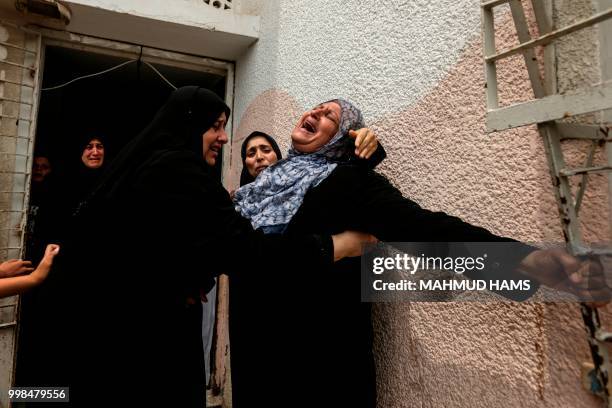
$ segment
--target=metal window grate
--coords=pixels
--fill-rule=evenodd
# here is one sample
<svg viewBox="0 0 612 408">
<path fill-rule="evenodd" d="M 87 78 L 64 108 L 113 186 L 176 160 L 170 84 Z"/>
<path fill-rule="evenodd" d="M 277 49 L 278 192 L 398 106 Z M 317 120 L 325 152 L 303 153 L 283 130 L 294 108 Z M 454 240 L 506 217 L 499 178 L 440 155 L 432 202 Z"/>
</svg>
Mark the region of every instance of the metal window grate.
<svg viewBox="0 0 612 408">
<path fill-rule="evenodd" d="M 41 44 L 41 34 L 28 31 L 10 23 L 0 21 L 0 29 L 4 34 L 2 40 L 3 53 L 0 57 L 0 143 L 2 147 L 0 154 L 0 261 L 10 258 L 21 258 L 23 254 L 26 220 L 29 197 L 30 174 L 34 141 L 34 135 L 38 103 L 39 75 Z M 0 300 L 0 337 L 5 344 L 15 345 L 16 329 L 18 309 L 17 297 Z M 7 347 L 0 351 L 0 388 L 6 389 L 12 385 L 14 357 L 14 347 Z M 0 406 L 8 406 L 9 402 L 6 395 L 0 395 Z"/>
<path fill-rule="evenodd" d="M 610 256 L 609 251 L 599 252 L 584 245 L 579 213 L 590 174 L 612 172 L 611 162 L 600 165 L 594 163 L 595 151 L 605 149 L 606 144 L 612 141 L 609 125 L 600 126 L 563 123 L 556 120 L 586 113 L 612 108 L 612 82 L 606 82 L 572 95 L 556 94 L 556 73 L 554 40 L 605 20 L 612 18 L 612 7 L 562 28 L 554 30 L 550 10 L 544 0 L 531 0 L 540 37 L 532 39 L 526 21 L 522 0 L 490 0 L 481 2 L 487 105 L 486 131 L 491 132 L 535 123 L 543 141 L 564 234 L 568 247 L 575 256 L 595 255 Z M 612 342 L 612 334 L 605 332 L 601 326 L 598 311 L 582 303 L 581 310 L 593 361 L 593 369 L 588 375 L 589 390 L 604 399 L 608 407 L 612 407 L 612 383 L 609 378 L 612 371 L 607 344 Z M 501 63 L 506 57 L 522 53 L 534 95 L 534 100 L 499 108 L 497 86 L 497 63 Z M 495 46 L 495 29 L 493 8 L 505 3 L 509 4 L 520 45 L 498 53 Z M 561 141 L 573 139 L 591 141 L 584 166 L 576 168 L 567 167 Z M 536 55 L 533 48 L 537 46 L 544 46 L 544 75 L 541 79 Z M 570 177 L 580 177 L 578 188 L 574 195 Z"/>
<path fill-rule="evenodd" d="M 37 85 L 40 62 L 41 38 L 39 34 L 27 32 L 11 24 L 0 22 L 0 27 L 9 34 L 2 45 L 7 47 L 6 58 L 0 61 L 0 137 L 3 147 L 0 157 L 0 190 L 5 198 L 0 205 L 0 217 L 6 225 L 0 225 L 0 251 L 2 258 L 18 258 L 22 256 L 24 237 L 23 231 L 26 220 L 26 211 L 29 199 L 30 172 L 34 139 L 34 131 L 38 99 Z"/>
</svg>

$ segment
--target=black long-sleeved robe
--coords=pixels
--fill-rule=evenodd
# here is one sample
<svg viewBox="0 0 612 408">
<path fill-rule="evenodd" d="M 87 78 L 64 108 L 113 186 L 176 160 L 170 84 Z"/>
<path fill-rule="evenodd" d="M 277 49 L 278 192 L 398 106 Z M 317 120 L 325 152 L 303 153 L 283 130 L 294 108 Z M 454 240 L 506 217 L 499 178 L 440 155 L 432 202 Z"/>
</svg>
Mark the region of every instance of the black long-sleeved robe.
<svg viewBox="0 0 612 408">
<path fill-rule="evenodd" d="M 372 345 L 371 303 L 360 303 L 360 263 L 358 258 L 345 259 L 328 268 L 314 268 L 304 274 L 293 274 L 293 270 L 308 259 L 300 258 L 286 264 L 286 278 L 275 280 L 243 276 L 230 280 L 230 319 L 233 392 L 234 408 L 256 406 L 282 407 L 297 406 L 346 407 L 376 407 L 376 382 Z M 383 177 L 362 166 L 340 165 L 319 185 L 306 194 L 302 205 L 288 226 L 287 234 L 316 233 L 332 234 L 349 229 L 365 231 L 386 242 L 482 242 L 511 241 L 441 212 L 429 212 L 405 197 Z M 257 262 L 264 269 L 281 261 L 274 253 Z M 526 246 L 517 255 L 517 261 L 533 249 Z"/>
<path fill-rule="evenodd" d="M 143 162 L 124 177 L 119 190 L 111 191 L 110 200 L 98 200 L 83 209 L 77 219 L 78 226 L 58 257 L 58 273 L 50 275 L 49 279 L 58 296 L 56 304 L 39 306 L 53 308 L 57 319 L 57 330 L 44 340 L 55 355 L 42 370 L 48 374 L 46 384 L 70 385 L 73 405 L 106 404 L 144 406 L 204 406 L 204 370 L 201 340 L 201 307 L 199 302 L 189 305 L 188 297 L 199 298 L 199 288 L 210 288 L 213 275 L 223 272 L 238 276 L 254 273 L 252 262 L 274 252 L 280 263 L 268 269 L 262 279 L 280 279 L 285 274 L 327 267 L 333 261 L 333 247 L 330 238 L 310 235 L 297 237 L 266 236 L 252 230 L 250 223 L 236 213 L 228 194 L 219 183 L 208 175 L 208 169 L 201 158 L 187 150 L 162 150 L 151 152 Z M 302 258 L 302 268 L 287 270 L 283 265 Z"/>
</svg>

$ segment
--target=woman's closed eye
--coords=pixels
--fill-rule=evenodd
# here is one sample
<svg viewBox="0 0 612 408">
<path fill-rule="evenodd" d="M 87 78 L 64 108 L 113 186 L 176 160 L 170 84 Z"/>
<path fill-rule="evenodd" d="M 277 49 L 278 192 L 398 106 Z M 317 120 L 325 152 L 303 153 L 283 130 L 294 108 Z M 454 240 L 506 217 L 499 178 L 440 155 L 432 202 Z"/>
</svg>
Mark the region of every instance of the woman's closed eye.
<svg viewBox="0 0 612 408">
<path fill-rule="evenodd" d="M 226 122 L 224 121 L 218 121 L 214 123 L 212 127 L 215 131 L 220 131 L 221 129 L 225 129 Z"/>
<path fill-rule="evenodd" d="M 326 117 L 336 124 L 337 125 L 339 124 L 339 120 L 336 115 L 333 111 L 329 110 L 326 114 Z"/>
</svg>

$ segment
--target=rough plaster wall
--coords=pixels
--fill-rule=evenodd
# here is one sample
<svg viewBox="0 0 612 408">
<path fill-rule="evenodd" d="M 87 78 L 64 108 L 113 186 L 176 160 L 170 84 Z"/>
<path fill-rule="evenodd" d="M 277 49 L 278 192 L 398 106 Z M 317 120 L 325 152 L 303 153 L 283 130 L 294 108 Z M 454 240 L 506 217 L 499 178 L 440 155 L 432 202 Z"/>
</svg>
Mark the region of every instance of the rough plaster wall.
<svg viewBox="0 0 612 408">
<path fill-rule="evenodd" d="M 600 81 L 599 56 L 599 50 L 597 36 L 597 27 L 589 27 L 557 41 L 558 87 L 559 93 L 585 86 L 592 85 Z M 597 11 L 595 6 L 591 0 L 559 0 L 554 3 L 554 17 L 557 27 L 563 27 L 579 19 L 587 18 Z"/>
<path fill-rule="evenodd" d="M 485 106 L 478 1 L 424 2 L 414 0 L 387 4 L 343 3 L 342 8 L 314 2 L 309 13 L 297 14 L 306 6 L 287 1 L 262 13 L 262 38 L 237 65 L 236 111 L 238 124 L 233 145 L 233 173 L 236 178 L 240 165 L 238 149 L 244 136 L 256 129 L 272 132 L 287 146 L 289 132 L 301 111 L 320 101 L 340 94 L 357 102 L 386 147 L 389 157 L 379 168 L 407 195 L 430 209 L 443 210 L 507 236 L 530 241 L 562 241 L 562 237 L 541 142 L 533 126 L 491 135 L 484 135 Z M 524 304 L 444 304 L 413 303 L 375 306 L 376 350 L 380 407 L 497 407 L 597 407 L 600 403 L 581 389 L 580 364 L 589 358 L 578 309 L 575 305 L 534 303 Z M 532 97 L 520 56 L 500 69 L 501 100 L 504 104 Z M 598 189 L 589 196 L 595 203 L 584 207 L 584 217 L 595 224 L 590 233 L 591 239 L 605 240 L 609 222 L 605 215 L 605 195 Z M 498 13 L 499 49 L 516 43 L 507 9 Z M 350 57 L 358 58 L 359 64 L 344 64 Z M 338 22 L 349 31 L 338 35 Z M 388 50 L 387 41 L 401 50 Z"/>
<path fill-rule="evenodd" d="M 348 95 L 357 102 L 362 102 L 364 114 L 371 119 L 387 112 L 388 105 L 401 107 L 413 103 L 441 78 L 450 64 L 454 62 L 469 37 L 479 32 L 478 0 L 444 1 L 426 1 L 354 2 L 286 0 L 274 0 L 266 3 L 262 12 L 262 38 L 253 48 L 257 55 L 256 59 L 268 67 L 259 74 L 268 75 L 270 66 L 277 69 L 267 81 L 253 81 L 251 76 L 241 77 L 250 83 L 244 88 L 244 101 L 237 101 L 236 116 L 241 117 L 246 107 L 242 102 L 249 103 L 257 94 L 278 85 L 295 97 L 301 106 L 309 106 L 339 95 Z M 241 62 L 253 62 L 250 53 Z M 276 60 L 278 65 L 266 64 L 266 60 Z M 316 77 L 321 79 L 316 85 L 311 81 Z M 415 83 L 407 78 L 420 78 Z"/>
</svg>

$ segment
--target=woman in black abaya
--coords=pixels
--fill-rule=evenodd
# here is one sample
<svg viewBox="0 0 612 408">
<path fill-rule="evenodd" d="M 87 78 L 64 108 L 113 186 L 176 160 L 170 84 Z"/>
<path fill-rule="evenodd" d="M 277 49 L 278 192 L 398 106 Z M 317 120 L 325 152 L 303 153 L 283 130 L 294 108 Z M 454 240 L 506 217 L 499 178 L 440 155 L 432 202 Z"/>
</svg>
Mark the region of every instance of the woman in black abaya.
<svg viewBox="0 0 612 408">
<path fill-rule="evenodd" d="M 69 166 L 66 170 L 62 178 L 63 186 L 62 200 L 64 203 L 64 212 L 70 217 L 95 186 L 103 173 L 108 166 L 109 158 L 108 160 L 106 138 L 102 131 L 95 130 L 88 130 L 79 137 L 72 150 L 71 156 L 69 159 Z"/>
<path fill-rule="evenodd" d="M 147 128 L 125 147 L 105 173 L 89 198 L 84 201 L 75 216 L 79 228 L 65 246 L 63 274 L 62 313 L 62 330 L 58 330 L 66 348 L 59 354 L 67 357 L 64 381 L 71 386 L 71 400 L 78 404 L 96 402 L 163 406 L 202 407 L 205 403 L 204 371 L 201 334 L 201 305 L 186 300 L 199 297 L 199 290 L 211 288 L 214 274 L 226 271 L 237 275 L 253 273 L 249 261 L 273 252 L 280 262 L 268 269 L 262 279 L 282 279 L 284 275 L 327 269 L 335 259 L 361 254 L 360 241 L 369 238 L 362 234 L 347 232 L 336 235 L 266 236 L 253 230 L 248 221 L 236 214 L 227 192 L 209 173 L 227 140 L 224 129 L 230 110 L 220 98 L 210 91 L 195 86 L 177 89 Z M 300 268 L 287 269 L 286 265 L 300 259 Z"/>
</svg>

